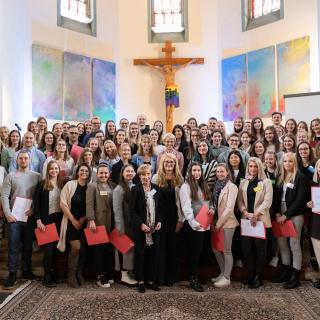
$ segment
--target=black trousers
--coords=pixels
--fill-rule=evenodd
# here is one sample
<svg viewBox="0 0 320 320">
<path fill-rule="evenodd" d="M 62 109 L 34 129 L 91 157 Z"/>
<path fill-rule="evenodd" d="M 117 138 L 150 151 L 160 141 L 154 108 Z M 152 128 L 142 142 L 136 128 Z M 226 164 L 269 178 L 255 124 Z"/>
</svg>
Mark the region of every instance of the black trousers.
<svg viewBox="0 0 320 320">
<path fill-rule="evenodd" d="M 115 254 L 114 249 L 111 243 L 107 243 L 105 244 L 101 244 L 93 246 L 93 253 L 94 263 L 97 275 L 106 275 L 108 279 L 113 279 L 114 275 L 115 267 Z"/>
<path fill-rule="evenodd" d="M 190 226 L 188 222 L 189 221 L 185 221 L 184 226 L 187 244 L 188 254 L 188 269 L 189 277 L 196 276 L 197 276 L 198 272 L 200 259 L 203 248 L 205 232 L 197 231 L 193 230 Z"/>
<path fill-rule="evenodd" d="M 250 237 L 242 236 L 241 238 L 242 250 L 247 266 L 249 273 L 258 274 L 263 272 L 266 264 L 267 250 L 267 240 Z"/>
<path fill-rule="evenodd" d="M 43 259 L 43 263 L 45 274 L 46 275 L 53 274 L 54 272 L 55 267 L 56 257 L 58 253 L 59 252 L 57 248 L 56 249 L 57 242 L 53 242 L 55 243 L 50 243 L 45 245 L 42 247 L 44 251 Z M 47 224 L 52 224 L 53 222 L 56 226 L 58 234 L 59 234 L 62 217 L 63 214 L 61 212 L 57 212 L 49 215 L 49 220 L 48 218 Z"/>
<path fill-rule="evenodd" d="M 154 244 L 150 246 L 145 246 L 145 237 L 143 233 L 141 238 L 140 236 L 138 241 L 136 241 L 135 252 L 135 275 L 137 281 L 144 281 L 157 282 L 158 280 L 160 260 L 160 232 L 156 231 L 153 235 L 153 240 Z"/>
</svg>

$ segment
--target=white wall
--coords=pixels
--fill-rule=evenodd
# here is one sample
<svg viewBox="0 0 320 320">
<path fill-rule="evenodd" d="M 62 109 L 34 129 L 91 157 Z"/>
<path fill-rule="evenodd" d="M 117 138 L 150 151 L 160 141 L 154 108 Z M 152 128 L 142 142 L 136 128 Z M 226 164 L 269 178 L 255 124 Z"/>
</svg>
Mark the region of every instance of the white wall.
<svg viewBox="0 0 320 320">
<path fill-rule="evenodd" d="M 31 21 L 26 0 L 16 0 L 14 1 L 5 1 L 1 4 L 0 19 L 1 39 L 0 43 L 1 59 L 0 77 L 1 89 L 0 117 L 2 125 L 7 125 L 12 128 L 15 122 L 23 126 L 27 120 L 31 118 L 31 50 Z"/>
</svg>

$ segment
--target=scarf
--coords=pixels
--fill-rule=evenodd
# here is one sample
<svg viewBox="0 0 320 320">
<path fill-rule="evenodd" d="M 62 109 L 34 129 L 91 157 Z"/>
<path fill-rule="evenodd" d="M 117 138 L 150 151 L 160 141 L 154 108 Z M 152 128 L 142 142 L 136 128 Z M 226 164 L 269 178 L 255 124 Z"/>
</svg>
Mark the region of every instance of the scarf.
<svg viewBox="0 0 320 320">
<path fill-rule="evenodd" d="M 216 180 L 215 185 L 213 191 L 213 203 L 215 212 L 217 212 L 218 207 L 218 203 L 219 197 L 221 192 L 228 182 L 229 181 L 227 178 L 223 180 Z"/>
<path fill-rule="evenodd" d="M 152 233 L 154 233 L 155 229 L 155 204 L 153 196 L 153 192 L 152 194 L 151 191 L 145 191 L 147 210 L 147 218 L 146 225 L 151 229 L 150 233 L 146 233 L 146 246 L 150 246 L 154 244 L 152 237 Z"/>
</svg>

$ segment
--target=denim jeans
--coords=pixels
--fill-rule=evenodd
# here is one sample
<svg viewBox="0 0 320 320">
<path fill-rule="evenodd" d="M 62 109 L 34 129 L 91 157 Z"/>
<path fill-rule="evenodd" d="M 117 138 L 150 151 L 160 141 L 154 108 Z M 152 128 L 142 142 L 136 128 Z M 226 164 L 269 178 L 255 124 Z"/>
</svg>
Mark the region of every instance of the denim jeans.
<svg viewBox="0 0 320 320">
<path fill-rule="evenodd" d="M 33 219 L 29 219 L 27 223 L 21 222 L 7 223 L 8 239 L 8 268 L 9 272 L 17 272 L 19 263 L 19 254 L 21 248 L 22 256 L 22 271 L 31 271 L 31 263 L 32 249 L 34 226 Z"/>
</svg>

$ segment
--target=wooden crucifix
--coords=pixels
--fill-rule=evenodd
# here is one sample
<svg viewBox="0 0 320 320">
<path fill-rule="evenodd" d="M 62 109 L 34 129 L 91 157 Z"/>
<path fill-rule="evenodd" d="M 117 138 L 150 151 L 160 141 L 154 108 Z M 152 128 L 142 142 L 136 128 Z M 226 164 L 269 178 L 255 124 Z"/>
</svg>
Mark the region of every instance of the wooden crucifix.
<svg viewBox="0 0 320 320">
<path fill-rule="evenodd" d="M 144 65 L 160 71 L 163 75 L 165 79 L 165 92 L 166 114 L 166 132 L 172 132 L 173 124 L 173 113 L 175 108 L 179 107 L 179 92 L 178 87 L 175 82 L 175 76 L 176 72 L 185 67 L 191 64 L 204 64 L 204 58 L 173 58 L 171 53 L 175 51 L 175 47 L 173 47 L 171 41 L 165 41 L 165 47 L 161 49 L 165 54 L 165 58 L 151 59 L 134 59 L 134 65 Z"/>
</svg>

